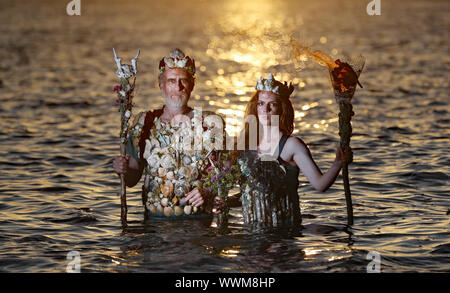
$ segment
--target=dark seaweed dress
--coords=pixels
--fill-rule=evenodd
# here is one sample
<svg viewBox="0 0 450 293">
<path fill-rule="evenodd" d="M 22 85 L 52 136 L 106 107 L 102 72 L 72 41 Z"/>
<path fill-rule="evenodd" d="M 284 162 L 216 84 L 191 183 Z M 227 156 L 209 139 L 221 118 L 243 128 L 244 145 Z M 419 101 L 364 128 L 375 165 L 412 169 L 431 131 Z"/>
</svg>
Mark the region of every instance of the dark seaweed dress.
<svg viewBox="0 0 450 293">
<path fill-rule="evenodd" d="M 249 150 L 243 152 L 238 160 L 242 171 L 241 181 L 242 199 L 242 210 L 245 224 L 257 224 L 258 226 L 275 227 L 283 226 L 300 225 L 301 221 L 301 216 L 299 202 L 299 197 L 297 192 L 298 186 L 299 167 L 281 163 L 280 155 L 289 136 L 283 135 L 280 141 L 277 149 L 271 160 L 262 159 L 258 157 L 257 151 Z"/>
</svg>

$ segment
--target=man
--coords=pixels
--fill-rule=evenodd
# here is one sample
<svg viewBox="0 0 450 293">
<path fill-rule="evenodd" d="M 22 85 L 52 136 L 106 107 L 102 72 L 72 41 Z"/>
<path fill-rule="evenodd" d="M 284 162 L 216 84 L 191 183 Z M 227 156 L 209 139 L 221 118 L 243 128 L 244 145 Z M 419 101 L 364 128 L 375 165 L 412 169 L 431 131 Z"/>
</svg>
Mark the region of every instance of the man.
<svg viewBox="0 0 450 293">
<path fill-rule="evenodd" d="M 162 109 L 141 113 L 137 116 L 131 129 L 127 147 L 127 153 L 125 157 L 119 156 L 115 158 L 113 163 L 114 171 L 118 174 L 125 174 L 125 181 L 127 186 L 131 187 L 136 185 L 144 172 L 145 176 L 142 197 L 143 203 L 147 211 L 156 216 L 164 216 L 168 217 L 206 213 L 210 211 L 213 194 L 201 187 L 200 176 L 201 169 L 209 162 L 208 155 L 203 157 L 188 148 L 184 150 L 176 147 L 178 140 L 186 139 L 187 135 L 178 133 L 195 133 L 190 130 L 191 123 L 196 118 L 193 109 L 188 106 L 188 102 L 195 83 L 195 61 L 178 49 L 171 50 L 170 57 L 162 58 L 159 65 L 159 86 L 162 92 L 165 104 Z M 183 122 L 190 126 L 183 129 L 179 127 Z M 212 112 L 203 112 L 202 116 L 213 114 Z M 203 132 L 201 138 L 205 144 Z"/>
</svg>

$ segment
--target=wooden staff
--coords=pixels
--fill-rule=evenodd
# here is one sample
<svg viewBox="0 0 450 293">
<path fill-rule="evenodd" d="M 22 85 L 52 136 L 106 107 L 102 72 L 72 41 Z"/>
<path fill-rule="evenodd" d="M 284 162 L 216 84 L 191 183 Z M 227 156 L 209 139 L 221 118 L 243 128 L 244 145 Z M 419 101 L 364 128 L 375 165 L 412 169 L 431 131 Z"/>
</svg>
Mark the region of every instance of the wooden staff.
<svg viewBox="0 0 450 293">
<path fill-rule="evenodd" d="M 118 92 L 118 98 L 119 111 L 121 115 L 120 148 L 121 156 L 126 157 L 126 148 L 128 136 L 129 120 L 131 116 L 133 92 L 134 90 L 137 71 L 137 60 L 140 54 L 140 50 L 138 50 L 136 57 L 131 60 L 132 65 L 121 64 L 121 59 L 117 57 L 115 49 L 113 48 L 114 57 L 117 67 L 116 75 L 120 80 L 120 87 L 113 89 Z M 126 190 L 125 175 L 120 173 L 121 189 L 120 195 L 121 207 L 121 220 L 123 228 L 127 227 L 127 213 Z M 130 84 L 129 79 L 134 76 L 133 84 Z"/>
</svg>

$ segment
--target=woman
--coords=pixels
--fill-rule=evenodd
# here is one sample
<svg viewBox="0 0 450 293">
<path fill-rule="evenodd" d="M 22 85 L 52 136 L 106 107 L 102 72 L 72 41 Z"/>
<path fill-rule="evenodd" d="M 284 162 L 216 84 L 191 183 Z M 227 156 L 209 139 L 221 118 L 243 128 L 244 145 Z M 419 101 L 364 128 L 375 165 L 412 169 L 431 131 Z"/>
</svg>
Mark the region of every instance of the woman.
<svg viewBox="0 0 450 293">
<path fill-rule="evenodd" d="M 267 79 L 259 79 L 256 86 L 256 90 L 246 108 L 246 125 L 244 133 L 246 140 L 246 149 L 240 155 L 239 162 L 242 173 L 241 185 L 243 217 L 246 224 L 260 224 L 264 226 L 297 225 L 301 223 L 301 219 L 298 192 L 298 177 L 300 169 L 316 190 L 324 192 L 334 183 L 344 163 L 350 163 L 352 159 L 351 149 L 343 150 L 338 146 L 335 160 L 327 172 L 323 174 L 313 159 L 307 145 L 299 138 L 291 135 L 294 129 L 294 110 L 289 97 L 294 89 L 292 85 L 283 84 L 275 80 L 271 73 Z M 252 136 L 256 136 L 256 144 L 251 145 L 255 140 Z"/>
</svg>

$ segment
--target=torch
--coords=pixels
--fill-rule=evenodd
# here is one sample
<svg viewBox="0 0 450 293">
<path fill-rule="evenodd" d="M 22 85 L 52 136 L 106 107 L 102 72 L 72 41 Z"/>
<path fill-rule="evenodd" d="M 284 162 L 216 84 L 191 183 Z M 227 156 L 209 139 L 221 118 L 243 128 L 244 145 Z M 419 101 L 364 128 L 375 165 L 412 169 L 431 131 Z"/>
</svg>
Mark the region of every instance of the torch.
<svg viewBox="0 0 450 293">
<path fill-rule="evenodd" d="M 348 62 L 343 62 L 339 59 L 335 60 L 327 54 L 320 50 L 311 51 L 311 48 L 300 43 L 291 37 L 290 42 L 292 50 L 291 53 L 297 61 L 305 61 L 304 57 L 310 57 L 322 66 L 328 67 L 336 101 L 339 105 L 340 112 L 339 115 L 339 124 L 340 146 L 344 150 L 350 146 L 350 138 L 352 134 L 351 118 L 354 114 L 351 102 L 353 96 L 356 89 L 356 85 L 362 86 L 358 80 L 359 76 L 363 69 L 365 62 L 365 58 L 361 55 L 353 58 L 349 58 Z M 353 225 L 353 211 L 348 172 L 348 163 L 344 163 L 342 170 L 347 210 L 347 219 L 348 225 Z"/>
<path fill-rule="evenodd" d="M 116 74 L 120 81 L 120 85 L 115 86 L 114 89 L 118 94 L 118 98 L 115 103 L 118 105 L 121 116 L 120 145 L 121 156 L 126 156 L 126 149 L 129 124 L 129 120 L 131 116 L 133 92 L 134 90 L 137 71 L 137 60 L 140 53 L 139 49 L 136 56 L 131 61 L 132 65 L 121 64 L 121 58 L 118 58 L 115 49 L 113 48 L 114 57 L 117 67 Z M 124 174 L 120 174 L 121 188 L 120 196 L 121 206 L 121 217 L 122 227 L 127 227 L 127 214 L 126 191 L 125 178 Z M 133 79 L 132 83 L 129 82 L 132 77 Z"/>
<path fill-rule="evenodd" d="M 354 114 L 351 101 L 356 89 L 356 85 L 363 86 L 359 83 L 358 78 L 364 66 L 365 60 L 360 54 L 357 64 L 358 68 L 354 64 L 353 68 L 349 63 L 343 62 L 338 59 L 329 67 L 330 77 L 335 96 L 336 101 L 339 105 L 339 127 L 340 145 L 343 150 L 347 149 L 350 145 L 350 138 L 352 134 L 351 118 Z M 342 173 L 345 193 L 347 212 L 347 221 L 348 225 L 353 225 L 353 210 L 350 187 L 348 169 L 348 163 L 344 162 L 342 169 Z M 357 68 L 357 72 L 353 69 Z"/>
</svg>

